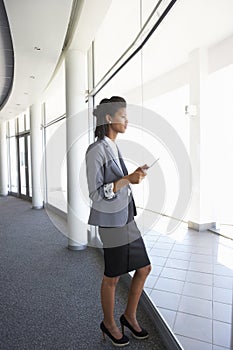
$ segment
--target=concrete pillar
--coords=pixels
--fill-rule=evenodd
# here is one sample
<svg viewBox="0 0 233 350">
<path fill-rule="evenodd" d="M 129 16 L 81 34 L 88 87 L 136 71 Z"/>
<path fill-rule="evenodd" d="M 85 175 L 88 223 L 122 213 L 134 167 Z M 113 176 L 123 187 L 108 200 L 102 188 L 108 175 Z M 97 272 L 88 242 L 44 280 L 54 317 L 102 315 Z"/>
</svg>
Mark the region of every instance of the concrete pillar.
<svg viewBox="0 0 233 350">
<path fill-rule="evenodd" d="M 190 88 L 190 105 L 195 105 L 197 108 L 197 112 L 195 116 L 189 115 L 190 121 L 190 159 L 192 167 L 193 189 L 192 199 L 189 214 L 189 219 L 188 226 L 199 231 L 203 231 L 207 229 L 216 227 L 216 216 L 213 199 L 214 195 L 213 165 L 210 160 L 213 149 L 211 143 L 211 117 L 208 112 L 208 88 L 207 84 L 208 68 L 208 51 L 204 48 L 199 48 L 190 53 L 189 58 Z"/>
<path fill-rule="evenodd" d="M 41 121 L 41 106 L 40 102 L 30 106 L 30 121 L 31 143 L 31 168 L 32 180 L 31 178 L 32 186 L 32 208 L 39 209 L 43 208 L 43 200 L 41 184 L 41 176 L 42 154 L 42 144 Z"/>
<path fill-rule="evenodd" d="M 1 123 L 0 121 L 0 195 L 3 196 L 7 196 L 8 194 L 8 174 L 7 155 L 7 149 L 6 130 L 6 121 L 2 121 Z"/>
<path fill-rule="evenodd" d="M 87 226 L 82 218 L 85 214 L 86 208 L 83 203 L 79 182 L 80 180 L 80 169 L 84 159 L 85 151 L 82 144 L 80 144 L 79 139 L 80 131 L 86 132 L 86 137 L 88 140 L 88 118 L 83 115 L 83 111 L 88 108 L 85 104 L 85 91 L 86 69 L 86 57 L 84 53 L 78 50 L 68 50 L 66 54 L 65 70 L 66 74 L 66 115 L 67 159 L 67 212 L 68 234 L 68 248 L 74 250 L 81 250 L 86 248 L 87 242 Z M 87 123 L 86 131 L 84 123 Z"/>
</svg>

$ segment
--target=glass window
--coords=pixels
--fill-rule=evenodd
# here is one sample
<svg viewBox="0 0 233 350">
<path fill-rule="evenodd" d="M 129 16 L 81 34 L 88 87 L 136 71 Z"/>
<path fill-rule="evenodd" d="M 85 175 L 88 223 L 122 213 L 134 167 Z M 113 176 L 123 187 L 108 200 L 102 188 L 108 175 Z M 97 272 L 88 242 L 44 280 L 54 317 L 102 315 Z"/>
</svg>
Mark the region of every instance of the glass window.
<svg viewBox="0 0 233 350">
<path fill-rule="evenodd" d="M 26 121 L 25 119 L 26 123 L 26 130 L 30 130 L 30 118 L 29 109 L 27 109 L 25 115 Z"/>
<path fill-rule="evenodd" d="M 47 191 L 47 197 L 48 203 L 58 208 L 64 212 L 67 212 L 67 202 L 66 169 L 66 119 L 64 119 L 46 128 L 46 169 Z"/>
<path fill-rule="evenodd" d="M 31 170 L 31 142 L 30 135 L 27 136 L 28 146 L 28 168 L 29 184 L 29 196 L 32 197 L 32 190 L 31 175 L 32 177 Z"/>
<path fill-rule="evenodd" d="M 9 136 L 15 136 L 16 131 L 15 129 L 16 123 L 16 119 L 11 119 L 9 122 Z"/>
<path fill-rule="evenodd" d="M 96 35 L 94 44 L 95 64 L 95 82 L 97 83 L 105 74 L 130 45 L 136 37 L 140 29 L 140 0 L 113 0 L 106 16 Z"/>
<path fill-rule="evenodd" d="M 232 64 L 211 74 L 208 79 L 208 88 L 209 94 L 208 113 L 206 113 L 206 124 L 203 133 L 205 133 L 206 146 L 207 150 L 211 141 L 211 147 L 209 163 L 209 166 L 211 170 L 211 177 L 214 178 L 215 182 L 214 198 L 215 206 L 220 224 L 230 224 L 220 228 L 224 233 L 231 232 L 231 236 L 233 239 L 233 231 L 231 226 L 233 225 L 233 206 L 232 202 L 233 192 L 233 185 L 232 181 L 233 175 L 233 151 L 233 141 L 232 134 L 233 124 L 232 120 L 233 112 L 232 94 L 233 88 L 233 64 Z"/>
<path fill-rule="evenodd" d="M 24 114 L 21 114 L 18 118 L 18 132 L 22 132 L 25 131 L 25 118 Z"/>
<path fill-rule="evenodd" d="M 15 137 L 11 137 L 9 140 L 10 144 L 10 192 L 18 193 L 18 170 L 17 153 L 17 148 L 16 139 Z"/>
<path fill-rule="evenodd" d="M 19 140 L 19 155 L 20 173 L 20 193 L 24 195 L 26 195 L 26 175 L 25 170 L 26 166 L 25 153 L 25 139 L 24 137 L 20 137 Z"/>
<path fill-rule="evenodd" d="M 66 113 L 66 104 L 65 97 L 66 99 L 65 88 L 65 66 L 64 61 L 59 70 L 59 71 L 51 83 L 47 91 L 46 90 L 45 111 L 45 122 L 46 124 L 51 121 Z"/>
</svg>

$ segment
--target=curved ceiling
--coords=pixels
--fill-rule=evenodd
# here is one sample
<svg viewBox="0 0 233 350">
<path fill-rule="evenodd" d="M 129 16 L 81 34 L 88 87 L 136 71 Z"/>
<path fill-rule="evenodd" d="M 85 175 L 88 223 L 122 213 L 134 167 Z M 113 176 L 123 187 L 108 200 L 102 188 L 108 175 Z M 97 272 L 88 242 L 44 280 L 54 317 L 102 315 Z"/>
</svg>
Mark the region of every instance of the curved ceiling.
<svg viewBox="0 0 233 350">
<path fill-rule="evenodd" d="M 18 1 L 12 0 L 5 0 L 4 2 L 10 28 L 13 45 L 15 62 L 14 77 L 12 89 L 9 99 L 0 112 L 0 118 L 6 120 L 15 117 L 25 110 L 30 105 L 36 102 L 46 86 L 52 75 L 59 59 L 62 50 L 68 27 L 72 8 L 73 0 L 39 0 L 22 0 Z M 7 65 L 12 64 L 12 61 L 7 56 L 5 61 L 0 60 L 0 77 L 5 74 Z M 4 26 L 0 25 L 1 35 L 3 37 Z"/>
<path fill-rule="evenodd" d="M 0 111 L 7 101 L 11 91 L 13 82 L 14 68 L 14 55 L 12 42 L 10 30 L 7 16 L 4 5 L 3 0 L 0 0 Z"/>
</svg>

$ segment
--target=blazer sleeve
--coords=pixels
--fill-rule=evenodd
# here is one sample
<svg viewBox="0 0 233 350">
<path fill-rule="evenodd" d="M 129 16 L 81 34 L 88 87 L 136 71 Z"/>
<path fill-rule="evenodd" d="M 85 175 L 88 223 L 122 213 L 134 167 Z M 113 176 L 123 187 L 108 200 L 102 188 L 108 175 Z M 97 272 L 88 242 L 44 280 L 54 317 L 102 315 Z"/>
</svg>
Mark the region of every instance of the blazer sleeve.
<svg viewBox="0 0 233 350">
<path fill-rule="evenodd" d="M 90 199 L 94 202 L 99 202 L 105 199 L 109 201 L 111 201 L 118 196 L 115 193 L 115 196 L 110 199 L 108 199 L 105 195 L 104 186 L 106 185 L 105 180 L 105 173 L 104 175 L 105 167 L 105 163 L 106 163 L 104 155 L 99 148 L 100 147 L 94 146 L 96 147 L 90 147 L 87 149 L 86 156 L 86 171 L 87 179 L 89 194 Z"/>
</svg>

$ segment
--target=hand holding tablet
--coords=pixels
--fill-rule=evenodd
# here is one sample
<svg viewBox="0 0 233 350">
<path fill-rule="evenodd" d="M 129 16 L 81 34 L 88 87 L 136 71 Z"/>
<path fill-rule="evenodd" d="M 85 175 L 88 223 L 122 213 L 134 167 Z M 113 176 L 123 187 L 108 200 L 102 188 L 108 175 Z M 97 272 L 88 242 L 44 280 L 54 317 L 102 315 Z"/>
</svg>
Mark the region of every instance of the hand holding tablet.
<svg viewBox="0 0 233 350">
<path fill-rule="evenodd" d="M 140 167 L 140 170 L 141 168 L 143 172 L 144 170 L 144 172 L 152 167 L 160 158 L 158 158 L 149 166 L 146 164 Z"/>
</svg>

